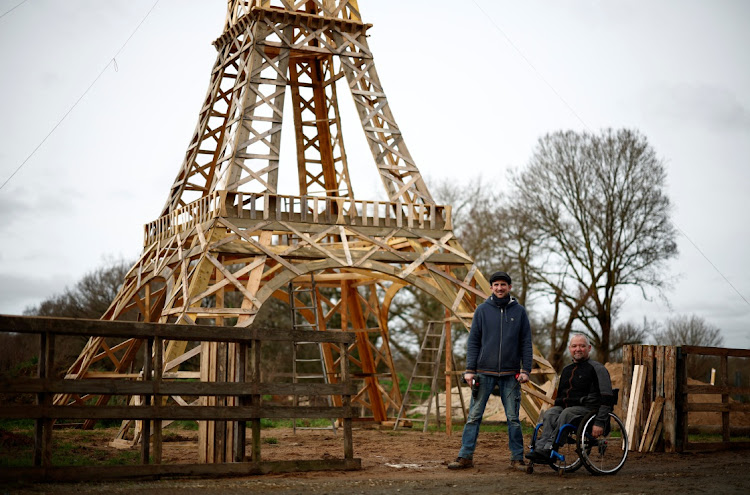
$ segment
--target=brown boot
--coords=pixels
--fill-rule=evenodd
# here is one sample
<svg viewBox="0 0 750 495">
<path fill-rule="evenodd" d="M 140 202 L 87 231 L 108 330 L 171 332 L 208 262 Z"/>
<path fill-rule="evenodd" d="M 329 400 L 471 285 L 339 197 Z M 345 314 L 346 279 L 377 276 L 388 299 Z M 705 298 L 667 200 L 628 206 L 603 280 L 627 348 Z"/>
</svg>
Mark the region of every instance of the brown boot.
<svg viewBox="0 0 750 495">
<path fill-rule="evenodd" d="M 456 460 L 448 464 L 448 469 L 464 469 L 473 467 L 473 460 L 460 457 L 457 457 Z"/>
<path fill-rule="evenodd" d="M 526 471 L 526 465 L 525 461 L 521 459 L 522 460 L 511 460 L 509 465 L 509 469 L 517 470 L 522 471 Z"/>
</svg>

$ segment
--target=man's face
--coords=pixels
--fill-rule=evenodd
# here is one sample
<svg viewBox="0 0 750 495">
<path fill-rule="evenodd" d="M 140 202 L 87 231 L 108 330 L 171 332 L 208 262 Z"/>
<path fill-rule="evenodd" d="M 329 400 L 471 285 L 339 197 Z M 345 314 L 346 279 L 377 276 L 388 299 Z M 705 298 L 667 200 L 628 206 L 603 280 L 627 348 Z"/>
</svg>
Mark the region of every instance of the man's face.
<svg viewBox="0 0 750 495">
<path fill-rule="evenodd" d="M 587 342 L 585 338 L 581 337 L 573 337 L 569 344 L 569 351 L 574 361 L 579 361 L 587 359 L 591 350 L 591 346 Z"/>
<path fill-rule="evenodd" d="M 499 298 L 502 298 L 509 294 L 512 286 L 503 280 L 498 280 L 493 282 L 491 288 L 494 295 Z"/>
</svg>

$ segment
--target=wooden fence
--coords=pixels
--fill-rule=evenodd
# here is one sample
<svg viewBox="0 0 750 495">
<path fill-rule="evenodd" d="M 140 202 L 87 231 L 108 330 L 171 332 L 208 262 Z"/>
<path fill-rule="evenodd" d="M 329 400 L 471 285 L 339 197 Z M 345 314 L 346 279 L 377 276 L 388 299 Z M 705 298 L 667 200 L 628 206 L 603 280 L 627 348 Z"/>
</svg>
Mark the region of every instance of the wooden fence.
<svg viewBox="0 0 750 495">
<path fill-rule="evenodd" d="M 750 442 L 731 440 L 732 433 L 744 430 L 731 424 L 730 412 L 750 412 L 750 404 L 730 401 L 730 395 L 750 396 L 750 387 L 728 387 L 728 357 L 750 358 L 750 350 L 687 346 L 677 347 L 671 346 L 628 345 L 623 348 L 623 378 L 621 402 L 632 449 L 644 451 L 663 450 L 667 452 L 701 449 L 705 450 L 750 447 Z M 718 385 L 697 385 L 688 383 L 687 361 L 690 356 L 718 356 L 720 360 Z M 721 412 L 721 426 L 699 428 L 689 423 L 688 412 Z M 714 431 L 723 435 L 720 442 L 689 442 L 688 432 Z M 705 395 L 721 395 L 721 401 L 705 402 Z"/>
<path fill-rule="evenodd" d="M 729 357 L 750 359 L 750 350 L 689 346 L 678 347 L 678 409 L 680 413 L 678 420 L 678 440 L 682 445 L 683 450 L 715 450 L 731 448 L 750 448 L 750 441 L 733 441 L 731 437 L 737 434 L 748 435 L 746 421 L 742 426 L 733 421 L 732 413 L 744 413 L 745 417 L 750 413 L 750 403 L 732 400 L 730 396 L 744 396 L 745 401 L 750 398 L 750 387 L 729 386 Z M 689 356 L 699 357 L 714 356 L 719 360 L 718 372 L 714 384 L 690 384 L 688 380 L 687 365 Z M 700 442 L 689 441 L 688 433 L 693 429 L 688 417 L 689 412 L 708 412 L 719 413 L 721 417 L 720 428 L 703 427 L 695 430 L 702 433 L 721 433 L 721 441 L 708 442 L 704 441 Z M 711 401 L 706 400 L 717 395 L 721 397 Z"/>
<path fill-rule="evenodd" d="M 350 381 L 348 349 L 355 341 L 355 333 L 294 330 L 285 332 L 200 325 L 193 326 L 110 321 L 10 316 L 0 315 L 0 332 L 30 333 L 40 335 L 38 378 L 0 378 L 0 394 L 32 393 L 37 396 L 36 405 L 16 405 L 0 404 L 0 419 L 33 419 L 35 423 L 33 467 L 0 468 L 0 479 L 24 479 L 65 481 L 129 477 L 191 476 L 219 476 L 314 470 L 352 470 L 361 468 L 361 460 L 353 457 L 351 396 L 356 394 L 356 386 Z M 152 441 L 141 441 L 141 464 L 128 466 L 53 466 L 51 461 L 53 424 L 59 419 L 115 419 L 143 421 L 142 438 Z M 101 379 L 64 380 L 54 376 L 55 338 L 62 335 L 144 339 L 144 372 L 141 380 Z M 261 461 L 261 418 L 339 418 L 342 424 L 344 452 L 343 459 Z M 342 354 L 339 360 L 341 369 L 338 383 L 263 383 L 260 379 L 260 359 L 261 343 L 266 341 L 289 342 L 321 342 L 338 344 Z M 234 462 L 207 464 L 162 464 L 162 420 L 192 420 L 216 422 L 233 422 L 235 435 L 234 450 L 228 458 Z M 163 344 L 166 340 L 208 342 L 223 342 L 236 344 L 238 364 L 234 382 L 191 382 L 162 380 Z M 53 405 L 53 397 L 58 394 L 100 394 L 140 396 L 139 406 L 115 405 L 109 406 Z M 339 407 L 283 406 L 263 403 L 262 395 L 334 396 L 341 398 Z M 236 397 L 234 406 L 194 406 L 164 405 L 169 396 Z M 251 430 L 250 452 L 246 454 L 246 425 L 249 421 Z"/>
</svg>

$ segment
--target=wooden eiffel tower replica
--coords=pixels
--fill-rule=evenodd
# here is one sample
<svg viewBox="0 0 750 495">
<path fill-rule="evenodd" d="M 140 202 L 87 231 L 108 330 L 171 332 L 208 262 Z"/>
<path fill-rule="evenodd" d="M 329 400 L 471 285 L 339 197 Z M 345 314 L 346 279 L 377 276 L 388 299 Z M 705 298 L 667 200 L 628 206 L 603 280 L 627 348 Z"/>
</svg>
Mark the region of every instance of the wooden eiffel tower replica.
<svg viewBox="0 0 750 495">
<path fill-rule="evenodd" d="M 224 32 L 214 43 L 218 53 L 193 136 L 160 217 L 145 226 L 143 252 L 103 319 L 187 324 L 216 324 L 218 333 L 251 325 L 265 302 L 274 297 L 291 304 L 288 285 L 316 287 L 318 311 L 304 313 L 319 331 L 356 331 L 358 340 L 350 352 L 351 367 L 360 389 L 353 401 L 371 421 L 382 422 L 396 417 L 402 402 L 389 344 L 388 321 L 390 305 L 399 290 L 410 284 L 432 295 L 468 328 L 474 307 L 489 293 L 489 285 L 453 236 L 450 208 L 434 202 L 396 124 L 377 73 L 366 35 L 369 25 L 362 22 L 357 0 L 229 0 Z M 387 193 L 388 201 L 354 200 L 339 114 L 337 83 L 340 79 L 349 87 L 376 166 Z M 167 341 L 163 372 L 164 378 L 233 381 L 233 353 L 214 344 Z M 68 372 L 68 379 L 97 375 L 138 379 L 140 371 L 133 366 L 142 341 L 135 339 L 115 343 L 92 337 Z M 291 95 L 296 148 L 299 195 L 282 195 L 277 191 L 284 105 L 287 94 Z M 231 428 L 216 429 L 200 424 L 201 445 L 231 444 Z M 108 403 L 109 396 L 59 396 L 56 403 Z M 336 349 L 324 348 L 323 356 L 330 380 L 336 381 Z M 201 462 L 223 462 L 220 451 L 200 450 Z M 184 371 L 180 366 L 200 354 L 200 371 Z M 187 399 L 172 397 L 178 404 L 190 405 Z"/>
</svg>

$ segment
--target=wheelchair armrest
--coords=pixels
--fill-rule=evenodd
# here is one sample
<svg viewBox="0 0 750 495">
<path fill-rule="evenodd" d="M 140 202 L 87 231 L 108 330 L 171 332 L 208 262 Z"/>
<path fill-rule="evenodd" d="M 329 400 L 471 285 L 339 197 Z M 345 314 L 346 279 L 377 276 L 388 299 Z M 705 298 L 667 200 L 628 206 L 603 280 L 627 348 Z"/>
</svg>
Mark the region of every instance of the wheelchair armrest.
<svg viewBox="0 0 750 495">
<path fill-rule="evenodd" d="M 616 389 L 612 389 L 613 394 L 610 396 L 602 395 L 602 403 L 605 405 L 614 407 L 618 403 L 619 393 L 619 388 L 614 388 Z"/>
</svg>

